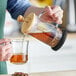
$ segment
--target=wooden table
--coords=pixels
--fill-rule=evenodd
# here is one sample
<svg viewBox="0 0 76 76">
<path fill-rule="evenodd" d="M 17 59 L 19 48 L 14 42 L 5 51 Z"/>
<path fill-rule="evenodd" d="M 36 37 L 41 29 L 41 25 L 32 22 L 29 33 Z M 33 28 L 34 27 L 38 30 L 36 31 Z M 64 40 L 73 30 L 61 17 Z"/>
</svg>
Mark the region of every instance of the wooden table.
<svg viewBox="0 0 76 76">
<path fill-rule="evenodd" d="M 37 73 L 33 73 L 28 76 L 76 76 L 76 71 L 59 71 L 57 72 L 47 72 Z M 10 75 L 0 75 L 1 76 L 12 76 Z"/>
<path fill-rule="evenodd" d="M 42 73 L 36 73 L 29 75 L 32 76 L 76 76 L 76 71 L 63 71 L 59 72 L 48 72 L 44 73 L 46 72 Z"/>
<path fill-rule="evenodd" d="M 67 37 L 71 39 L 72 38 L 76 38 L 76 33 L 69 33 L 68 32 Z"/>
</svg>

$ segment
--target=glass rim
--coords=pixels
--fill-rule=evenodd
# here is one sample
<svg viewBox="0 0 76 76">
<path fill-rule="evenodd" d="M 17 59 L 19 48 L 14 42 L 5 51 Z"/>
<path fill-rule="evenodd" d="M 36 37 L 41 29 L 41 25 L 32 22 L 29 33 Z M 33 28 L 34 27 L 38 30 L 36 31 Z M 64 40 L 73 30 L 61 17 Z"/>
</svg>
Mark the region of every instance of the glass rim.
<svg viewBox="0 0 76 76">
<path fill-rule="evenodd" d="M 29 40 L 23 39 L 14 39 L 10 41 L 13 42 L 25 42 L 23 41 L 27 42 Z"/>
</svg>

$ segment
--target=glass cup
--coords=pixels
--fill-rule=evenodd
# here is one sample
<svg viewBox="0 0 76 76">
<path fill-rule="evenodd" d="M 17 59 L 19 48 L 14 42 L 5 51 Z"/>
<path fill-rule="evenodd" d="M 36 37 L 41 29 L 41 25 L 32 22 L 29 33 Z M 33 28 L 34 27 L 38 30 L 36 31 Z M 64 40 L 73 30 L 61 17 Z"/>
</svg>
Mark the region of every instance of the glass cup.
<svg viewBox="0 0 76 76">
<path fill-rule="evenodd" d="M 24 39 L 16 39 L 12 40 L 13 51 L 13 53 L 12 57 L 10 59 L 10 63 L 17 64 L 22 64 L 27 63 L 28 59 L 28 47 L 29 41 Z"/>
<path fill-rule="evenodd" d="M 26 35 L 25 37 L 24 35 L 24 37 L 17 39 L 12 39 L 11 43 L 12 43 L 13 48 L 12 55 L 9 61 L 7 62 L 8 74 L 13 74 L 18 73 L 21 74 L 19 73 L 24 73 L 28 75 L 29 76 L 30 72 L 30 65 L 29 58 L 28 54 L 29 54 L 28 50 L 29 44 L 29 40 Z"/>
</svg>

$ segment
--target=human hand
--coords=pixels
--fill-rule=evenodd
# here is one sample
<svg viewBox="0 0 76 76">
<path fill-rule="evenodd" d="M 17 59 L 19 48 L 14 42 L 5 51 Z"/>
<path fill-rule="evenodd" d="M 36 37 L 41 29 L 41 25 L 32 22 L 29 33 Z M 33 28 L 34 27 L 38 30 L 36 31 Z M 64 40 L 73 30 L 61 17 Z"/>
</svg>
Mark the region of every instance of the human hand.
<svg viewBox="0 0 76 76">
<path fill-rule="evenodd" d="M 43 22 L 53 23 L 52 22 L 59 24 L 62 24 L 63 12 L 63 10 L 58 6 L 48 6 L 44 8 L 43 13 L 40 17 L 40 20 Z"/>
<path fill-rule="evenodd" d="M 0 39 L 0 61 L 5 61 L 9 60 L 12 55 L 11 51 L 12 53 L 12 45 L 10 44 L 11 40 L 9 39 Z"/>
</svg>

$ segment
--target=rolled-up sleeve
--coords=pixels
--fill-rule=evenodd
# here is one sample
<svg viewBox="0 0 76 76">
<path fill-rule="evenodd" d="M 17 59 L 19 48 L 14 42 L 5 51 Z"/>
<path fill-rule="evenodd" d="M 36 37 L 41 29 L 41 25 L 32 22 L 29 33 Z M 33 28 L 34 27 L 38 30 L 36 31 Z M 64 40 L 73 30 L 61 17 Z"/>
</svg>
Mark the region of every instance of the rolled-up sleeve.
<svg viewBox="0 0 76 76">
<path fill-rule="evenodd" d="M 11 18 L 17 19 L 18 15 L 24 15 L 24 14 L 26 11 L 31 5 L 32 4 L 28 1 L 30 0 L 8 0 L 7 5 L 7 9 L 11 15 L 13 17 Z"/>
</svg>

